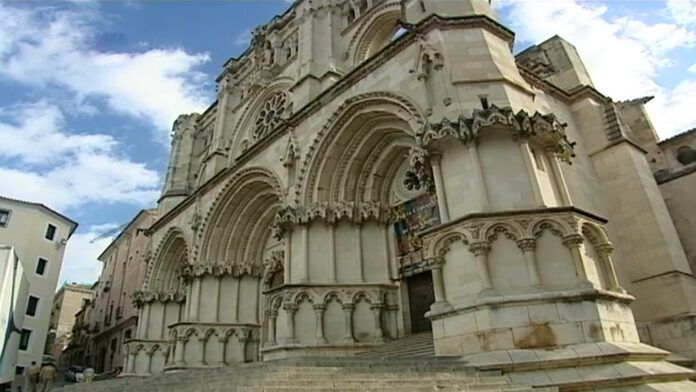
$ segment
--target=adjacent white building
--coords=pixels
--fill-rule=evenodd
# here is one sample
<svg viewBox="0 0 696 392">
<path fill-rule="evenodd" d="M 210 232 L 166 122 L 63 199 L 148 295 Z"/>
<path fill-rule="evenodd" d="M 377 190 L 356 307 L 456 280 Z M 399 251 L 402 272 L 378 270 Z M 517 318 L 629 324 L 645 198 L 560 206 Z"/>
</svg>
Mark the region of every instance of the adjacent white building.
<svg viewBox="0 0 696 392">
<path fill-rule="evenodd" d="M 5 245 L 0 245 L 0 385 L 5 385 L 13 381 L 18 365 L 18 351 L 22 336 L 21 333 L 29 287 L 29 283 L 19 258 L 16 254 L 13 247 Z"/>
<path fill-rule="evenodd" d="M 46 340 L 57 283 L 67 242 L 78 224 L 65 216 L 42 204 L 23 201 L 0 196 L 0 244 L 13 247 L 22 265 L 29 284 L 28 292 L 19 300 L 24 302 L 25 309 L 19 344 L 18 371 L 27 366 L 33 361 L 41 362 L 46 344 Z"/>
</svg>

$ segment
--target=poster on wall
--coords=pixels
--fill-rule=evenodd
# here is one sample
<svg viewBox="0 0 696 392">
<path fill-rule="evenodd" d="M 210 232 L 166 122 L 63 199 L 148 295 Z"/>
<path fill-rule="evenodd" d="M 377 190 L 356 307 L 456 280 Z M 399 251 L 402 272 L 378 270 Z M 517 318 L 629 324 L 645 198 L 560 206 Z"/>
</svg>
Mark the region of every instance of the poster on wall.
<svg viewBox="0 0 696 392">
<path fill-rule="evenodd" d="M 422 230 L 440 223 L 440 219 L 437 204 L 437 200 L 436 195 L 428 193 L 424 194 L 395 206 L 391 209 L 395 220 L 394 225 L 397 253 L 399 257 L 420 250 L 422 245 L 416 233 Z"/>
</svg>

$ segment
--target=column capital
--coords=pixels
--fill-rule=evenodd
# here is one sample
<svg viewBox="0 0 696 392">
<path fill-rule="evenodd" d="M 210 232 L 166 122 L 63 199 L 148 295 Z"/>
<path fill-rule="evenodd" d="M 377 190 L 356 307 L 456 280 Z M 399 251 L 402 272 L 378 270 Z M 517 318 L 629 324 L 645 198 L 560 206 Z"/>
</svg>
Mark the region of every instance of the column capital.
<svg viewBox="0 0 696 392">
<path fill-rule="evenodd" d="M 490 243 L 486 241 L 477 241 L 479 242 L 474 242 L 469 245 L 469 251 L 473 253 L 474 253 L 475 256 L 485 255 L 486 254 L 490 251 L 491 247 Z"/>
<path fill-rule="evenodd" d="M 346 304 L 342 304 L 342 308 L 344 311 L 351 310 L 351 311 L 355 309 L 355 305 L 351 303 L 344 303 Z"/>
<path fill-rule="evenodd" d="M 326 304 L 320 303 L 318 304 L 314 304 L 313 307 L 316 312 L 322 312 L 326 310 Z"/>
<path fill-rule="evenodd" d="M 603 254 L 610 254 L 613 252 L 614 248 L 610 243 L 605 242 L 600 244 L 595 245 L 595 249 L 598 253 Z"/>
<path fill-rule="evenodd" d="M 563 237 L 563 244 L 568 247 L 571 248 L 575 248 L 580 246 L 584 241 L 584 237 L 582 235 L 575 233 L 577 234 L 571 234 Z"/>
<path fill-rule="evenodd" d="M 524 238 L 517 241 L 517 244 L 520 249 L 525 252 L 534 251 L 536 248 L 536 244 L 537 240 L 534 238 Z"/>
</svg>

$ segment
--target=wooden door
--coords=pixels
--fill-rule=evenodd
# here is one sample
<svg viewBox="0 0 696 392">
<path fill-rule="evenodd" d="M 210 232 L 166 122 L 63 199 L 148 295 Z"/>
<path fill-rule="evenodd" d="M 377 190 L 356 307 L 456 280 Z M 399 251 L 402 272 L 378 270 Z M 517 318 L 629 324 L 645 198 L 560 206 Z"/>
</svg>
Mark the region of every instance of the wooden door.
<svg viewBox="0 0 696 392">
<path fill-rule="evenodd" d="M 411 320 L 411 329 L 412 333 L 431 331 L 432 327 L 430 320 L 425 317 L 425 313 L 429 311 L 431 306 L 435 301 L 431 272 L 429 271 L 412 276 L 407 279 Z"/>
</svg>

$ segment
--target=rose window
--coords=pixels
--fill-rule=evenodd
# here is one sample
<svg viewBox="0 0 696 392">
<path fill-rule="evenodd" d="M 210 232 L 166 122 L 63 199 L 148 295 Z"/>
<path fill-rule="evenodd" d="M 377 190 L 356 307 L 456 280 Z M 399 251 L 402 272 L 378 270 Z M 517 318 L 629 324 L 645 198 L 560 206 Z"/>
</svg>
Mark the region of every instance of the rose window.
<svg viewBox="0 0 696 392">
<path fill-rule="evenodd" d="M 285 93 L 280 92 L 272 96 L 263 106 L 257 117 L 255 124 L 254 135 L 255 139 L 259 139 L 263 137 L 273 130 L 281 121 L 286 109 L 287 99 Z"/>
</svg>

